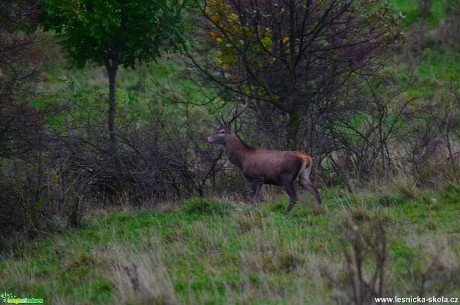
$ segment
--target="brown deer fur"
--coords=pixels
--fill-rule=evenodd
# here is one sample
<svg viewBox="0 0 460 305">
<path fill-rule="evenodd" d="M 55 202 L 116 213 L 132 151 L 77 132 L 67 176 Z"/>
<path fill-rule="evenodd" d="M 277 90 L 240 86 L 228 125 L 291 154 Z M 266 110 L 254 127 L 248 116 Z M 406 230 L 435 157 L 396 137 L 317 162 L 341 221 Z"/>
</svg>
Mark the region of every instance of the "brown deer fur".
<svg viewBox="0 0 460 305">
<path fill-rule="evenodd" d="M 225 124 L 212 135 L 207 138 L 209 143 L 222 144 L 225 146 L 224 151 L 230 162 L 234 164 L 242 170 L 244 176 L 251 184 L 253 192 L 252 197 L 252 201 L 258 205 L 261 188 L 263 184 L 279 185 L 283 185 L 290 198 L 290 204 L 286 211 L 289 212 L 294 206 L 298 200 L 296 191 L 294 185 L 295 180 L 299 178 L 301 186 L 308 190 L 316 199 L 317 204 L 321 204 L 319 192 L 310 179 L 310 173 L 312 165 L 312 158 L 302 152 L 290 151 L 274 151 L 251 147 L 238 137 L 229 127 Z"/>
</svg>

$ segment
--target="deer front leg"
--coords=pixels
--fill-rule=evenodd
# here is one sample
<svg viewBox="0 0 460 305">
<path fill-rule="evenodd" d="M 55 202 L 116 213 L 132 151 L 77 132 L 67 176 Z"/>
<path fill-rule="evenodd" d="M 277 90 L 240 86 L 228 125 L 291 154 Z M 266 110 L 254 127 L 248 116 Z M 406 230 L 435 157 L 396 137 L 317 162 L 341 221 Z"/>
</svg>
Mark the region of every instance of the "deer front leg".
<svg viewBox="0 0 460 305">
<path fill-rule="evenodd" d="M 255 205 L 259 206 L 259 200 L 261 188 L 262 188 L 263 180 L 255 174 L 250 171 L 243 171 L 243 174 L 247 181 L 251 183 L 252 192 L 251 201 Z"/>
<path fill-rule="evenodd" d="M 251 200 L 253 204 L 254 204 L 259 207 L 260 201 L 260 194 L 262 187 L 262 182 L 256 180 L 251 182 L 252 190 L 253 192 Z"/>
</svg>

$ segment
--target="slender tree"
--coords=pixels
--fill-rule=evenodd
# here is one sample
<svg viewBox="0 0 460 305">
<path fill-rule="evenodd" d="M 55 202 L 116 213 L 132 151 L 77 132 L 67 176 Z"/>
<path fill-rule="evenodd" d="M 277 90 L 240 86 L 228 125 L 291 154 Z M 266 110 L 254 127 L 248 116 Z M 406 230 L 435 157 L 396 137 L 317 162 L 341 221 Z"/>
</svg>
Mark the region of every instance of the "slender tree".
<svg viewBox="0 0 460 305">
<path fill-rule="evenodd" d="M 116 92 L 116 79 L 119 66 L 134 68 L 135 63 L 154 61 L 161 56 L 162 51 L 182 51 L 186 45 L 182 33 L 186 26 L 185 9 L 192 2 L 188 0 L 89 0 L 43 0 L 43 10 L 42 21 L 45 26 L 45 30 L 54 31 L 59 35 L 63 46 L 70 56 L 74 65 L 81 68 L 87 63 L 104 66 L 106 69 L 109 81 L 109 94 L 108 127 L 110 145 L 116 171 L 121 172 L 122 164 L 118 150 L 118 143 L 116 125 L 117 99 Z"/>
</svg>

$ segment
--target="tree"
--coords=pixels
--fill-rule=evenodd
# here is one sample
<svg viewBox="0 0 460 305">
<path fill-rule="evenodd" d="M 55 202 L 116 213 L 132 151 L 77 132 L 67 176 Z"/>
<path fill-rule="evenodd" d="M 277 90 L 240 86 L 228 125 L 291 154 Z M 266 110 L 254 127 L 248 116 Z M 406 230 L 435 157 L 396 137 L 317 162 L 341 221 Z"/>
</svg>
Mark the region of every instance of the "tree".
<svg viewBox="0 0 460 305">
<path fill-rule="evenodd" d="M 382 54 L 395 44 L 400 34 L 396 26 L 399 19 L 386 5 L 374 0 L 269 0 L 265 1 L 249 0 L 209 0 L 204 2 L 201 8 L 207 35 L 207 47 L 216 47 L 218 52 L 207 52 L 206 55 L 215 57 L 202 62 L 215 64 L 206 66 L 192 58 L 196 64 L 207 77 L 230 90 L 262 102 L 267 106 L 273 106 L 288 116 L 287 123 L 287 145 L 291 150 L 299 147 L 298 138 L 302 118 L 314 108 L 330 107 L 341 102 L 339 98 L 340 92 L 352 79 L 376 73 L 382 65 Z"/>
<path fill-rule="evenodd" d="M 61 39 L 61 43 L 70 56 L 74 65 L 83 68 L 88 62 L 105 67 L 108 75 L 109 85 L 108 129 L 111 152 L 116 170 L 120 173 L 122 166 L 118 150 L 118 143 L 115 118 L 117 106 L 116 87 L 116 79 L 119 66 L 134 68 L 135 64 L 143 62 L 147 63 L 160 57 L 162 51 L 179 51 L 184 49 L 185 41 L 182 34 L 186 25 L 185 12 L 186 7 L 192 1 L 186 0 L 137 0 L 133 1 L 115 0 L 43 0 L 43 13 L 42 20 L 46 30 L 56 32 Z"/>
</svg>

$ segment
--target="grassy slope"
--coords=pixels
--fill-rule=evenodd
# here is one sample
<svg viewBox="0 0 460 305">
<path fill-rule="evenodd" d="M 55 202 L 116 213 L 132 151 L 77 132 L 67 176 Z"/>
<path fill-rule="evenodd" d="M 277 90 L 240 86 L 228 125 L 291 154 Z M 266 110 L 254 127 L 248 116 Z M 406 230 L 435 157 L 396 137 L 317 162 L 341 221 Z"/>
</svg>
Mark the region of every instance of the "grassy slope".
<svg viewBox="0 0 460 305">
<path fill-rule="evenodd" d="M 437 257 L 443 272 L 432 279 L 428 276 L 424 293 L 448 296 L 460 296 L 460 284 L 458 278 L 460 255 L 460 187 L 451 186 L 439 192 L 423 191 L 406 186 L 353 195 L 337 190 L 323 191 L 327 210 L 324 215 L 314 215 L 310 205 L 300 204 L 288 216 L 282 213 L 287 204 L 287 196 L 281 196 L 272 203 L 265 203 L 260 211 L 249 205 L 219 201 L 190 200 L 181 205 L 165 210 L 111 213 L 107 216 L 94 215 L 84 227 L 37 240 L 6 256 L 0 264 L 0 288 L 21 297 L 44 298 L 46 304 L 100 304 L 113 303 L 152 304 L 154 300 L 166 303 L 211 304 L 233 303 L 270 304 L 332 304 L 334 298 L 342 298 L 349 289 L 345 281 L 346 277 L 342 242 L 343 230 L 353 224 L 364 230 L 365 224 L 375 220 L 384 220 L 388 241 L 388 259 L 386 267 L 388 295 L 409 296 L 421 295 L 422 274 L 428 270 L 433 259 Z M 302 201 L 312 202 L 312 197 L 303 197 Z"/>
</svg>

